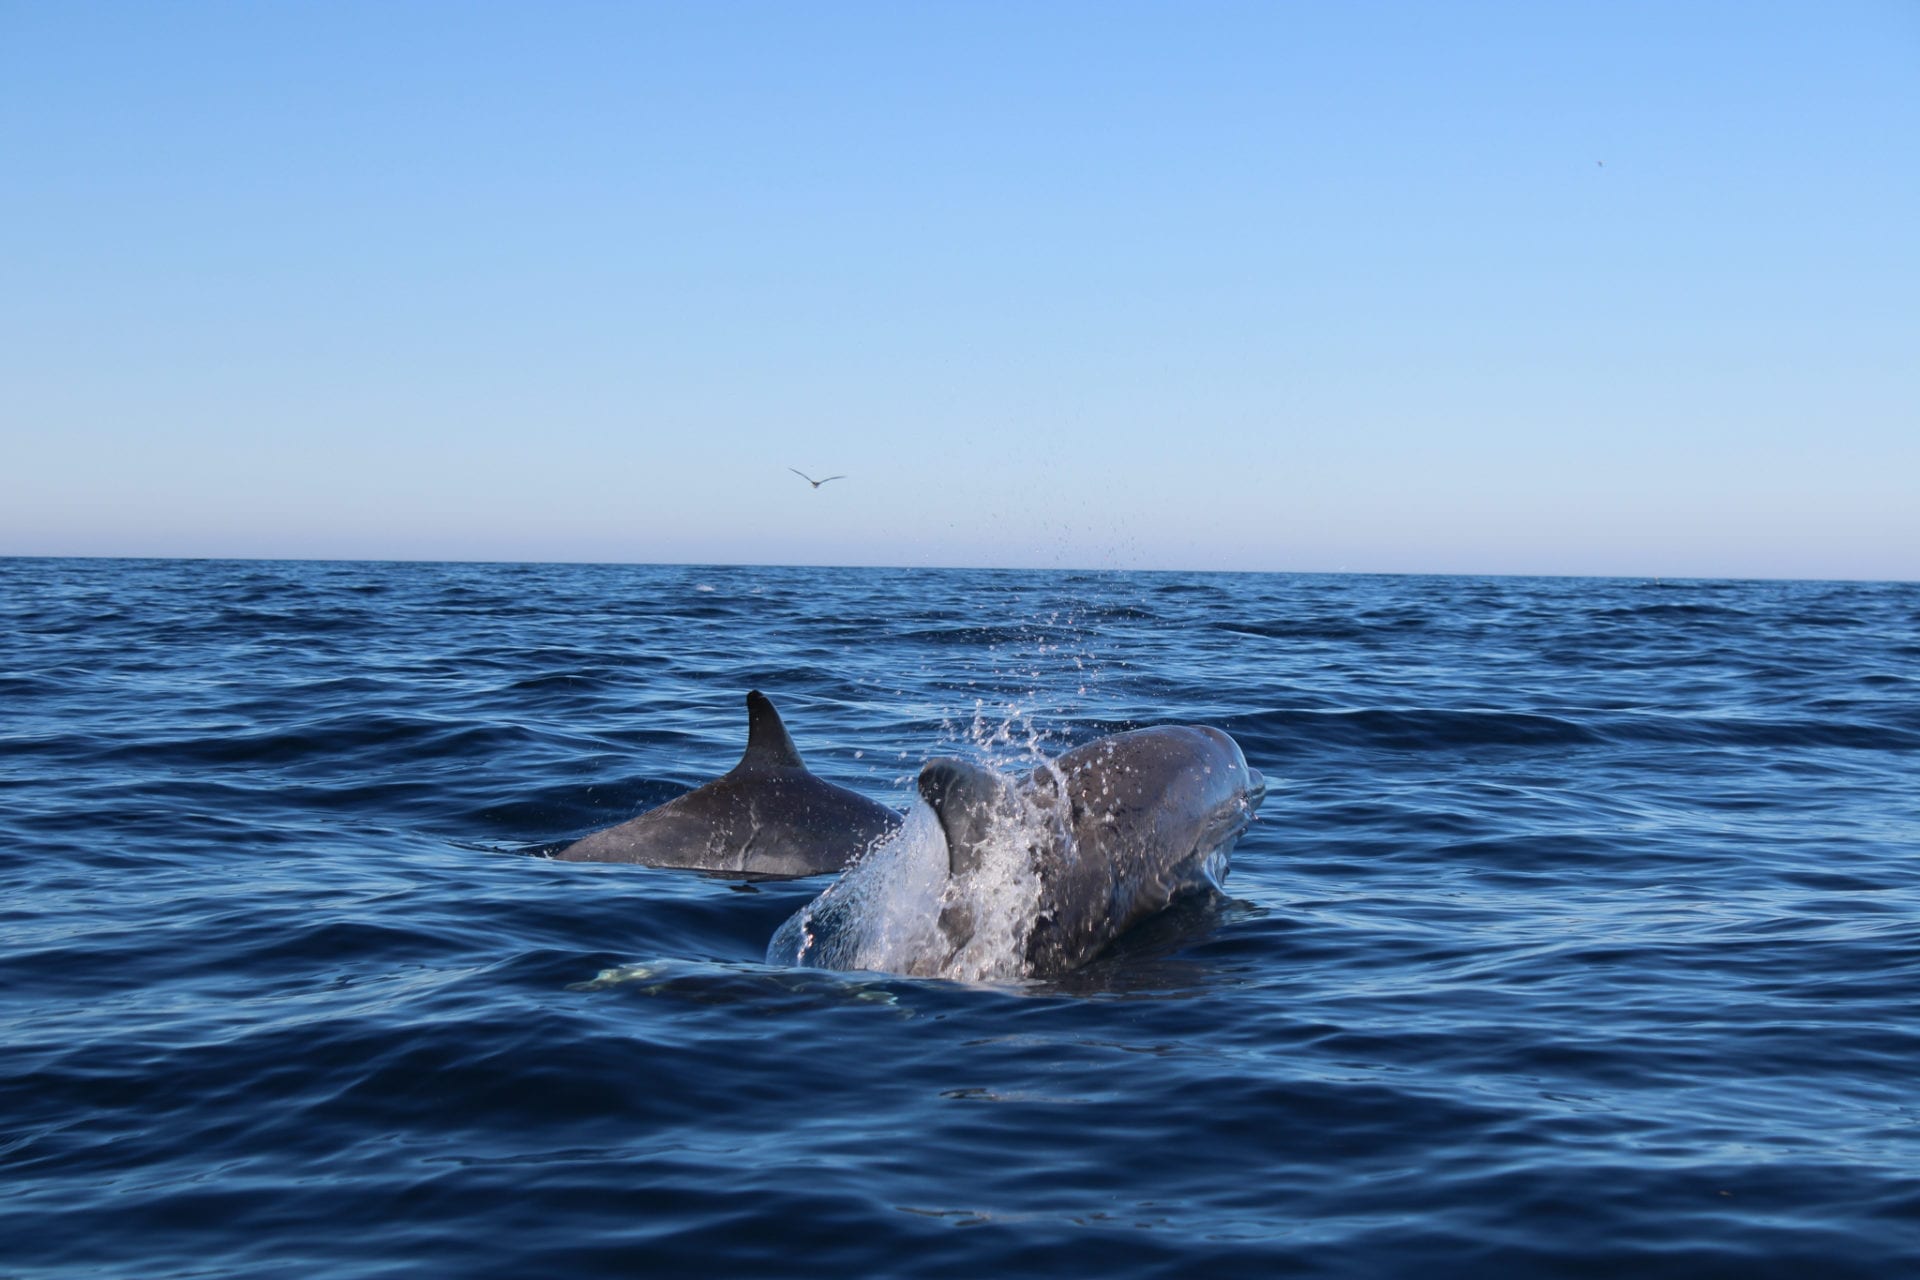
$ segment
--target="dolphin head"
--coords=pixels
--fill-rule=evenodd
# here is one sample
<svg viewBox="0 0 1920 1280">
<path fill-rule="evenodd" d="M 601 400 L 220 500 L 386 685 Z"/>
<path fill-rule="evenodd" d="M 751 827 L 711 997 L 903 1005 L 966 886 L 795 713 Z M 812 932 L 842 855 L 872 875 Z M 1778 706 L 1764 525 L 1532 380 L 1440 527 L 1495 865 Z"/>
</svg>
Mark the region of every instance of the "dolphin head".
<svg viewBox="0 0 1920 1280">
<path fill-rule="evenodd" d="M 1210 726 L 1192 726 L 1201 734 L 1214 743 L 1225 762 L 1226 772 L 1230 780 L 1238 783 L 1240 800 L 1250 811 L 1257 811 L 1267 793 L 1267 782 L 1262 772 L 1248 763 L 1237 741 L 1224 731 Z"/>
<path fill-rule="evenodd" d="M 1211 851 L 1205 862 L 1217 868 L 1216 880 L 1225 873 L 1225 853 L 1254 819 L 1266 795 L 1267 785 L 1264 775 L 1248 764 L 1238 743 L 1227 733 L 1209 726 L 1192 726 L 1194 730 L 1212 745 L 1210 756 L 1200 767 L 1209 785 L 1203 786 L 1197 797 L 1206 815 L 1201 843 L 1213 845 L 1219 852 L 1218 861 Z"/>
</svg>

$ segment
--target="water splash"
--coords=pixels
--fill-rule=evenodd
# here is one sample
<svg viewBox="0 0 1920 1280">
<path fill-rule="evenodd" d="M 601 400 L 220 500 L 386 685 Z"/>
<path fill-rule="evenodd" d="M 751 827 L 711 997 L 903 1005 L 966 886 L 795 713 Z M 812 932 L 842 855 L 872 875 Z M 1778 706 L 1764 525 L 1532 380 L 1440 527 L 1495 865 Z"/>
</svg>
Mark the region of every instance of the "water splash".
<svg viewBox="0 0 1920 1280">
<path fill-rule="evenodd" d="M 931 807 L 917 800 L 899 831 L 856 863 L 816 899 L 785 922 L 770 941 L 766 957 L 769 964 L 883 972 L 971 981 L 1013 981 L 1027 976 L 1026 944 L 1039 909 L 1040 881 L 1034 866 L 1034 850 L 1058 835 L 1052 829 L 1053 818 L 1019 796 L 1010 783 L 1007 794 L 1013 810 L 982 847 L 979 864 L 964 874 L 949 873 L 947 840 Z"/>
</svg>

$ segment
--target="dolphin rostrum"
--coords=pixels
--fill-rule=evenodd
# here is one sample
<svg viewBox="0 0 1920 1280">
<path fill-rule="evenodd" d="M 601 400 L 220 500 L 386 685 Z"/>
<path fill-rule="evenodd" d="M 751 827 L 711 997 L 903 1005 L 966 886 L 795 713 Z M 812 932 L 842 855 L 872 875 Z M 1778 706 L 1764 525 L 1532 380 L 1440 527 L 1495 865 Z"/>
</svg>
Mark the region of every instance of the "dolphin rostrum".
<svg viewBox="0 0 1920 1280">
<path fill-rule="evenodd" d="M 767 960 L 832 968 L 872 968 L 918 975 L 975 978 L 1057 977 L 1092 960 L 1123 932 L 1185 894 L 1217 886 L 1228 870 L 1231 848 L 1257 812 L 1267 785 L 1228 734 L 1209 726 L 1168 726 L 1120 733 L 1078 747 L 1017 780 L 952 758 L 929 761 L 918 776 L 919 799 L 901 835 L 857 864 L 775 933 Z"/>
<path fill-rule="evenodd" d="M 901 824 L 896 812 L 849 789 L 823 781 L 807 769 L 771 701 L 756 689 L 745 695 L 749 721 L 748 744 L 738 764 L 725 775 L 619 825 L 586 836 L 554 855 L 563 860 L 630 863 L 754 875 L 799 877 L 837 870 Z"/>
</svg>

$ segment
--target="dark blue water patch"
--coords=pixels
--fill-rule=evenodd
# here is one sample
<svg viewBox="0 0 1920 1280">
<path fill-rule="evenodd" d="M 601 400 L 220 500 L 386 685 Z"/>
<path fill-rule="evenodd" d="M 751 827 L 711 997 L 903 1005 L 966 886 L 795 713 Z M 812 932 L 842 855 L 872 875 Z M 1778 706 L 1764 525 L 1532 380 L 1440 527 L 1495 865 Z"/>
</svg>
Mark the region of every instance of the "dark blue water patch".
<svg viewBox="0 0 1920 1280">
<path fill-rule="evenodd" d="M 1383 708 L 1354 710 L 1269 711 L 1242 720 L 1251 732 L 1264 732 L 1296 744 L 1295 750 L 1324 750 L 1331 747 L 1354 747 L 1398 751 L 1425 751 L 1488 745 L 1511 746 L 1575 746 L 1598 742 L 1601 735 L 1575 721 L 1551 715 L 1495 711 L 1484 709 L 1458 710 Z"/>
<path fill-rule="evenodd" d="M 1369 628 L 1354 622 L 1341 621 L 1235 620 L 1217 620 L 1208 624 L 1216 629 L 1235 634 L 1278 640 L 1319 641 L 1342 643 L 1361 640 L 1369 636 Z"/>
<path fill-rule="evenodd" d="M 1018 645 L 1030 642 L 1034 633 L 1029 628 L 1021 626 L 986 626 L 973 621 L 952 626 L 924 628 L 896 637 L 909 644 L 939 647 L 961 646 L 969 648 L 983 646 Z"/>
<path fill-rule="evenodd" d="M 1593 610 L 1593 618 L 1604 619 L 1744 619 L 1751 616 L 1746 610 L 1728 605 L 1697 600 L 1684 602 L 1650 602 L 1614 606 Z"/>
<path fill-rule="evenodd" d="M 0 1273 L 157 1276 L 982 1274 L 1892 1276 L 1920 1267 L 1920 1118 L 1910 1078 L 1920 1050 L 1920 807 L 1913 788 L 1920 588 L 1904 585 L 666 567 L 0 560 L 0 1205 Z M 770 692 L 816 771 L 903 808 L 922 760 L 947 753 L 1020 761 L 1126 728 L 1176 722 L 1226 726 L 1271 785 L 1221 894 L 1190 897 L 1061 980 L 991 987 L 765 965 L 767 938 L 822 886 L 558 862 L 539 856 L 726 771 L 743 749 L 748 686 Z"/>
</svg>

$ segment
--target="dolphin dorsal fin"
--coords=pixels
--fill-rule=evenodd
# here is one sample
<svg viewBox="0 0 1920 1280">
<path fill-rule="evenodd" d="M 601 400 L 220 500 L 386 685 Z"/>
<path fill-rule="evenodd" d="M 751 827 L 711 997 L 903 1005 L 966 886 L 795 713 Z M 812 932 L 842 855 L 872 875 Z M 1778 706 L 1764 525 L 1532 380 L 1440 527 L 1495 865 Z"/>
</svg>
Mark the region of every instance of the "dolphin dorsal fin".
<svg viewBox="0 0 1920 1280">
<path fill-rule="evenodd" d="M 784 769 L 805 769 L 804 763 L 772 702 L 757 689 L 746 694 L 749 726 L 747 747 L 735 770 Z"/>
<path fill-rule="evenodd" d="M 928 762 L 920 772 L 917 785 L 921 798 L 932 808 L 946 837 L 950 875 L 969 873 L 980 865 L 996 811 L 1004 806 L 1006 783 L 992 771 L 951 758 L 941 758 Z"/>
</svg>

